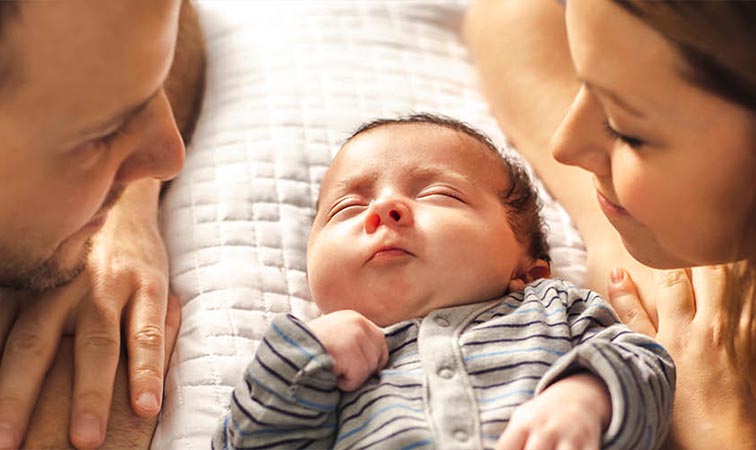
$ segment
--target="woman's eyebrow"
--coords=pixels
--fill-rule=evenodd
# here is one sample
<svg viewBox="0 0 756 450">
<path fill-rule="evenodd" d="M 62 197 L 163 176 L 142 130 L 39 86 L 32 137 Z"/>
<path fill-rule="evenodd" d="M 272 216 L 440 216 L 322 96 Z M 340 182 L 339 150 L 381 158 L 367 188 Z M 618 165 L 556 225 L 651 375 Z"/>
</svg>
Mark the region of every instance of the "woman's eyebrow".
<svg viewBox="0 0 756 450">
<path fill-rule="evenodd" d="M 630 105 L 610 90 L 589 82 L 583 79 L 579 79 L 583 84 L 588 89 L 595 92 L 598 92 L 602 95 L 610 99 L 613 103 L 639 118 L 645 118 L 645 115 L 636 108 Z"/>
</svg>

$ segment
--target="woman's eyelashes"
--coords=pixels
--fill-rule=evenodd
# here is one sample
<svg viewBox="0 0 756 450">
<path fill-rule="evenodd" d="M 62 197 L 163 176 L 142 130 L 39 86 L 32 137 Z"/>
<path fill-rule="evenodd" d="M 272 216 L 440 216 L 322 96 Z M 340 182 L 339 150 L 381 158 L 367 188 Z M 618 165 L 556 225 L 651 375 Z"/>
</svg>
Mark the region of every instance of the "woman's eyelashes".
<svg viewBox="0 0 756 450">
<path fill-rule="evenodd" d="M 647 144 L 644 140 L 621 133 L 614 129 L 611 125 L 608 120 L 604 122 L 604 128 L 607 134 L 611 139 L 615 141 L 619 141 L 625 144 L 634 149 L 638 149 Z"/>
</svg>

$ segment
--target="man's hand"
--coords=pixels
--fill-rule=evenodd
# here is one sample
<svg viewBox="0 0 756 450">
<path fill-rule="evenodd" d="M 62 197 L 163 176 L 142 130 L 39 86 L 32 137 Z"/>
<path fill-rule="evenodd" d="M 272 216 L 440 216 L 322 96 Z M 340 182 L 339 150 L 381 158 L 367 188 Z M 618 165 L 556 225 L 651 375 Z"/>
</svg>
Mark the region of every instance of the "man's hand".
<svg viewBox="0 0 756 450">
<path fill-rule="evenodd" d="M 18 316 L 7 337 L 0 370 L 0 448 L 17 447 L 22 440 L 45 375 L 53 360 L 61 335 L 73 323 L 74 355 L 73 399 L 71 409 L 70 439 L 77 448 L 98 447 L 103 441 L 112 399 L 114 378 L 121 350 L 121 324 L 123 320 L 126 347 L 129 358 L 129 389 L 132 408 L 138 415 L 148 417 L 156 415 L 160 409 L 165 365 L 165 330 L 168 289 L 167 255 L 157 227 L 157 207 L 159 183 L 151 179 L 131 184 L 111 213 L 103 229 L 95 238 L 87 269 L 78 278 L 68 285 L 33 298 L 28 294 L 12 294 L 20 307 Z M 2 299 L 2 307 L 8 310 L 2 322 L 7 323 L 12 308 Z"/>
<path fill-rule="evenodd" d="M 727 266 L 700 267 L 689 270 L 656 271 L 655 277 L 643 277 L 644 292 L 654 292 L 658 320 L 643 306 L 651 304 L 645 297 L 642 302 L 635 283 L 628 273 L 619 268 L 609 285 L 609 300 L 622 320 L 637 331 L 656 338 L 671 354 L 677 366 L 677 384 L 669 443 L 665 448 L 690 450 L 718 448 L 739 449 L 756 449 L 756 401 L 748 391 L 746 381 L 748 374 L 739 374 L 730 362 L 721 335 L 721 322 L 722 289 L 726 276 Z"/>
<path fill-rule="evenodd" d="M 90 292 L 77 311 L 74 350 L 74 380 L 71 431 L 71 442 L 80 447 L 97 446 L 103 439 L 112 397 L 113 380 L 120 352 L 121 324 L 123 319 L 125 341 L 128 358 L 130 398 L 133 409 L 139 416 L 150 417 L 160 412 L 165 364 L 165 322 L 169 283 L 167 254 L 157 224 L 159 181 L 145 180 L 130 185 L 117 206 L 111 211 L 104 229 L 96 237 L 86 274 L 90 279 Z"/>
<path fill-rule="evenodd" d="M 54 362 L 44 381 L 46 388 L 39 397 L 34 413 L 34 417 L 46 417 L 47 420 L 32 421 L 29 427 L 23 448 L 53 448 L 57 449 L 72 448 L 67 436 L 70 417 L 70 410 L 60 408 L 60 398 L 69 398 L 72 392 L 73 354 L 73 339 L 65 336 L 62 340 Z M 149 447 L 156 422 L 156 417 L 138 417 L 129 405 L 128 395 L 127 362 L 125 356 L 122 352 L 114 383 L 113 402 L 105 440 L 100 448 L 107 449 L 145 449 Z M 169 297 L 165 328 L 166 342 L 166 361 L 170 357 L 180 322 L 180 305 L 176 297 Z"/>
<path fill-rule="evenodd" d="M 611 417 L 611 404 L 609 392 L 601 380 L 590 374 L 582 373 L 568 377 L 556 382 L 534 398 L 515 409 L 507 427 L 496 445 L 496 450 L 556 450 L 567 449 L 598 450 L 600 446 L 602 431 L 608 427 Z"/>
<path fill-rule="evenodd" d="M 373 373 L 383 368 L 388 361 L 388 348 L 383 332 L 379 327 L 359 313 L 349 310 L 345 310 L 326 314 L 307 323 L 310 328 L 323 345 L 328 353 L 334 360 L 333 372 L 338 378 L 337 386 L 344 391 L 352 391 L 358 388 Z"/>
</svg>

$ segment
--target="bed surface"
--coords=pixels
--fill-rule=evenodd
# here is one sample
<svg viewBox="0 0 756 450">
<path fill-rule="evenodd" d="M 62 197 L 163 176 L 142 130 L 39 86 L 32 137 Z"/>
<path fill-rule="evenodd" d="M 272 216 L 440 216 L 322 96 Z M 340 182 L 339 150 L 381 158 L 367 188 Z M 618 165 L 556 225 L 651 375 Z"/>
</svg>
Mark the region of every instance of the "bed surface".
<svg viewBox="0 0 756 450">
<path fill-rule="evenodd" d="M 321 177 L 342 141 L 364 120 L 417 112 L 435 112 L 461 119 L 489 134 L 503 149 L 507 145 L 477 87 L 475 73 L 459 34 L 465 1 L 233 1 L 197 1 L 208 49 L 208 77 L 205 103 L 183 172 L 167 192 L 161 211 L 161 223 L 170 255 L 172 288 L 183 304 L 181 330 L 166 382 L 165 406 L 152 445 L 156 449 L 205 449 L 229 401 L 232 388 L 238 382 L 272 316 L 285 311 L 307 319 L 319 314 L 306 288 L 305 265 L 306 242 Z M 581 284 L 584 276 L 585 249 L 565 212 L 542 191 L 556 275 Z"/>
</svg>

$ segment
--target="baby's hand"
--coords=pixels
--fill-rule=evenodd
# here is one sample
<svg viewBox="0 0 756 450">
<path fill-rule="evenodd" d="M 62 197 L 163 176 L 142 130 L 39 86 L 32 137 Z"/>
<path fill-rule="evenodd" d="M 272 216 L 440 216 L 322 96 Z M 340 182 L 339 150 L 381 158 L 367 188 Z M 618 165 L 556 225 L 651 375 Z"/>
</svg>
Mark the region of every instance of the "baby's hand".
<svg viewBox="0 0 756 450">
<path fill-rule="evenodd" d="M 515 409 L 508 425 L 496 445 L 496 450 L 529 450 L 533 449 L 546 450 L 552 449 L 559 450 L 564 449 L 599 450 L 602 431 L 607 428 L 611 418 L 611 403 L 609 393 L 601 380 L 591 374 L 581 373 L 563 379 L 555 383 L 534 398 Z"/>
<path fill-rule="evenodd" d="M 310 328 L 323 345 L 334 361 L 333 371 L 338 378 L 338 387 L 345 391 L 352 391 L 358 388 L 372 373 L 383 368 L 388 360 L 388 349 L 383 332 L 378 326 L 358 312 L 350 310 L 344 310 L 326 314 L 307 323 Z"/>
</svg>

